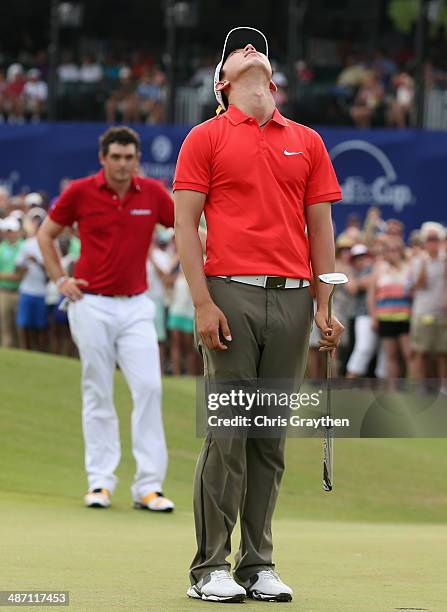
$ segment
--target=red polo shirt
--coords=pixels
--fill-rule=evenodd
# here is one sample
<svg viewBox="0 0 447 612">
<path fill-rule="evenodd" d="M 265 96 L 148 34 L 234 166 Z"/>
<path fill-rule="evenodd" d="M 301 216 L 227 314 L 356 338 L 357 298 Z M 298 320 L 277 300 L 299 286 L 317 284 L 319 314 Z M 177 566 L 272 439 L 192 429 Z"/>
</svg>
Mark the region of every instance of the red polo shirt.
<svg viewBox="0 0 447 612">
<path fill-rule="evenodd" d="M 121 201 L 118 196 L 106 183 L 103 170 L 93 176 L 73 181 L 56 202 L 49 214 L 51 219 L 60 225 L 71 226 L 77 221 L 81 243 L 81 254 L 75 268 L 75 276 L 86 280 L 89 284 L 85 290 L 106 295 L 131 295 L 143 292 L 147 289 L 146 260 L 155 223 L 160 223 L 168 227 L 173 226 L 174 219 L 173 202 L 166 189 L 156 180 L 138 177 L 133 178 L 130 188 Z"/>
<path fill-rule="evenodd" d="M 284 118 L 276 109 L 271 120 L 261 129 L 253 117 L 248 116 L 231 104 L 228 111 L 193 128 L 184 141 L 178 159 L 174 182 L 174 190 L 193 190 L 206 194 L 204 211 L 208 230 L 205 272 L 207 276 L 222 275 L 263 274 L 310 279 L 309 247 L 305 232 L 306 222 L 305 208 L 320 202 L 332 202 L 342 199 L 341 191 L 331 162 L 321 137 L 314 130 Z"/>
</svg>

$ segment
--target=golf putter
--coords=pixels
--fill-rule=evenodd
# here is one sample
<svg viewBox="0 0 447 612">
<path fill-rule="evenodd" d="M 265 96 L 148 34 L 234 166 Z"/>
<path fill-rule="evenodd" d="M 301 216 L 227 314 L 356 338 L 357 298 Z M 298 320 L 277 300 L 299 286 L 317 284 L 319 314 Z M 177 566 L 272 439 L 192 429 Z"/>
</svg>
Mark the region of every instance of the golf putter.
<svg viewBox="0 0 447 612">
<path fill-rule="evenodd" d="M 333 487 L 333 458 L 334 448 L 333 427 L 326 427 L 323 440 L 323 489 L 328 492 L 332 491 Z M 337 285 L 348 283 L 348 279 L 345 274 L 335 272 L 319 275 L 319 281 L 332 286 L 328 302 L 328 325 L 331 326 L 332 318 L 332 302 L 335 291 Z M 332 368 L 332 358 L 330 352 L 327 352 L 327 367 L 326 371 L 327 383 L 327 396 L 326 413 L 328 417 L 331 417 L 331 390 Z"/>
</svg>

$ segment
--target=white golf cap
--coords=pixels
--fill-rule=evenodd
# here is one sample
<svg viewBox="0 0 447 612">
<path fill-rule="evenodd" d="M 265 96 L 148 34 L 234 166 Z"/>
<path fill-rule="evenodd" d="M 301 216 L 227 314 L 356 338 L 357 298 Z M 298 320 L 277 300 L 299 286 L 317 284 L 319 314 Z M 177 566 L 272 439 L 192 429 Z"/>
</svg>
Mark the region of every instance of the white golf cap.
<svg viewBox="0 0 447 612">
<path fill-rule="evenodd" d="M 16 209 L 11 211 L 9 217 L 12 217 L 18 219 L 19 221 L 22 220 L 25 215 L 25 214 L 22 210 Z"/>
<path fill-rule="evenodd" d="M 366 245 L 362 244 L 357 244 L 352 247 L 350 252 L 352 257 L 354 257 L 368 254 L 368 249 Z"/>
<path fill-rule="evenodd" d="M 430 235 L 436 235 L 439 240 L 443 240 L 446 235 L 445 229 L 443 225 L 437 222 L 432 222 L 428 221 L 428 222 L 423 223 L 420 229 L 420 238 L 425 242 Z"/>
<path fill-rule="evenodd" d="M 46 211 L 42 208 L 38 207 L 33 207 L 27 214 L 27 218 L 32 219 L 36 218 L 37 217 L 43 220 L 47 215 Z"/>
<path fill-rule="evenodd" d="M 220 79 L 220 75 L 222 67 L 230 54 L 237 49 L 243 49 L 248 44 L 252 44 L 256 50 L 262 53 L 268 57 L 268 43 L 264 34 L 260 31 L 254 28 L 246 26 L 242 26 L 231 29 L 225 39 L 221 60 L 216 67 L 214 77 L 214 91 L 216 99 L 222 108 L 226 110 L 227 106 L 221 92 L 216 90 L 216 86 Z"/>
<path fill-rule="evenodd" d="M 21 227 L 19 220 L 17 218 L 9 216 L 0 222 L 1 223 L 0 228 L 3 232 L 10 231 L 11 231 L 15 232 L 20 231 Z"/>
<path fill-rule="evenodd" d="M 17 63 L 13 63 L 8 67 L 6 75 L 7 76 L 7 80 L 9 81 L 15 76 L 19 74 L 23 74 L 23 67 L 21 64 Z"/>
<path fill-rule="evenodd" d="M 40 193 L 36 192 L 32 192 L 28 194 L 27 194 L 24 201 L 26 206 L 41 206 L 43 203 L 43 199 Z"/>
</svg>

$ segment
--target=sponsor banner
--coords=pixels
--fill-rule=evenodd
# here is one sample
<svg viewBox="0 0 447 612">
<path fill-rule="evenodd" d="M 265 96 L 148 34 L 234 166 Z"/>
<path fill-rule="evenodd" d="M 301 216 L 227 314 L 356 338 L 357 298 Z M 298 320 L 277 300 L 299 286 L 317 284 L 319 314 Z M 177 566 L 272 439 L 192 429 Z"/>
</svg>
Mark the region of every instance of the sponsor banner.
<svg viewBox="0 0 447 612">
<path fill-rule="evenodd" d="M 64 177 L 79 178 L 97 172 L 99 168 L 98 153 L 98 137 L 109 127 L 101 123 L 65 123 L 45 124 L 12 126 L 4 125 L 0 126 L 0 143 L 3 153 L 0 158 L 0 182 L 15 194 L 23 190 L 39 191 L 44 189 L 52 198 L 58 194 L 60 179 Z M 158 179 L 171 186 L 177 157 L 182 142 L 190 128 L 183 126 L 140 126 L 133 126 L 140 135 L 142 148 L 141 166 L 145 175 Z"/>
<path fill-rule="evenodd" d="M 409 230 L 420 226 L 422 222 L 429 219 L 447 223 L 447 214 L 443 205 L 444 191 L 443 177 L 447 156 L 447 132 L 436 132 L 417 130 L 361 130 L 338 128 L 320 128 L 319 132 L 323 137 L 334 164 L 344 195 L 344 202 L 334 205 L 334 218 L 338 232 L 343 228 L 347 215 L 356 211 L 363 219 L 369 206 L 379 205 L 385 219 L 394 217 L 403 221 Z M 64 177 L 76 178 L 96 172 L 99 166 L 97 157 L 98 137 L 108 127 L 101 123 L 43 123 L 38 125 L 0 126 L 0 144 L 2 152 L 0 164 L 0 184 L 5 184 L 14 194 L 24 190 L 46 190 L 52 198 L 58 193 L 60 179 Z M 142 139 L 142 168 L 145 174 L 171 185 L 180 146 L 190 128 L 186 126 L 135 126 Z M 293 149 L 294 143 L 285 143 L 286 150 Z"/>
<path fill-rule="evenodd" d="M 324 139 L 332 160 L 343 191 L 343 203 L 334 205 L 334 216 L 337 232 L 343 229 L 347 215 L 351 213 L 358 213 L 363 219 L 369 206 L 376 205 L 380 207 L 385 219 L 396 218 L 405 223 L 407 231 L 419 227 L 425 220 L 433 220 L 447 224 L 447 214 L 441 204 L 444 198 L 443 169 L 447 160 L 447 132 L 434 132 L 414 129 L 404 130 L 374 130 L 334 129 L 319 130 Z"/>
</svg>

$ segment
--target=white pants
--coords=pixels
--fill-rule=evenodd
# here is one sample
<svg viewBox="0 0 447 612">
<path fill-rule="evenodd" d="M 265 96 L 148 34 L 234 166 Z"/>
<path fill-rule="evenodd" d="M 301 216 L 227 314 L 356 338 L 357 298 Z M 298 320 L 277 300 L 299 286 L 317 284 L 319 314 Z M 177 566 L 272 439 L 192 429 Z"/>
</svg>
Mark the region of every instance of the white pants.
<svg viewBox="0 0 447 612">
<path fill-rule="evenodd" d="M 377 362 L 375 372 L 375 376 L 380 379 L 387 379 L 387 363 L 386 354 L 384 348 L 383 342 L 380 342 L 378 351 Z"/>
<path fill-rule="evenodd" d="M 131 420 L 132 448 L 136 464 L 136 475 L 131 489 L 134 501 L 152 491 L 161 491 L 167 467 L 167 453 L 161 413 L 161 377 L 158 346 L 154 324 L 155 307 L 152 301 L 144 294 L 130 298 L 113 298 L 86 294 L 81 300 L 70 304 L 68 313 L 72 336 L 79 350 L 82 366 L 83 429 L 85 445 L 85 460 L 89 490 L 104 487 L 113 492 L 117 482 L 115 472 L 121 456 L 118 420 L 113 400 L 113 379 L 117 362 L 129 386 L 133 402 L 133 408 Z"/>
<path fill-rule="evenodd" d="M 355 323 L 355 343 L 353 351 L 347 363 L 347 371 L 358 376 L 364 376 L 367 372 L 368 366 L 377 348 L 378 340 L 377 334 L 372 328 L 372 318 L 368 315 L 356 316 Z"/>
</svg>

